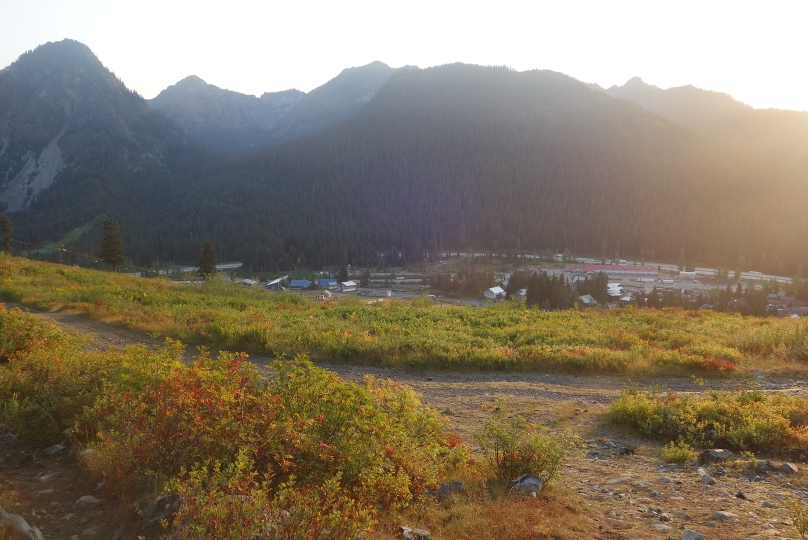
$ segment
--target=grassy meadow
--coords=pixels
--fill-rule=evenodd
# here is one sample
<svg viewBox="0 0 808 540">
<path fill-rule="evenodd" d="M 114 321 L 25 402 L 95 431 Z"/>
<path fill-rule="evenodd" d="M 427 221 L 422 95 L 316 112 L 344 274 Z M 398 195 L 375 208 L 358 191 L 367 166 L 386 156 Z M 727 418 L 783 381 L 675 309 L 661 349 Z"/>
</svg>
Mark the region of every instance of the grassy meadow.
<svg viewBox="0 0 808 540">
<path fill-rule="evenodd" d="M 269 293 L 214 279 L 200 286 L 175 284 L 163 279 L 146 279 L 3 256 L 0 266 L 0 298 L 43 310 L 68 310 L 139 331 L 159 334 L 209 348 L 275 356 L 305 353 L 316 360 L 376 365 L 465 370 L 524 370 L 626 373 L 656 375 L 718 374 L 750 369 L 802 370 L 808 361 L 808 321 L 749 317 L 705 311 L 631 309 L 542 312 L 514 302 L 482 308 L 456 306 L 439 308 L 426 298 L 409 302 L 390 300 L 369 305 L 358 297 L 319 302 L 294 293 Z"/>
</svg>

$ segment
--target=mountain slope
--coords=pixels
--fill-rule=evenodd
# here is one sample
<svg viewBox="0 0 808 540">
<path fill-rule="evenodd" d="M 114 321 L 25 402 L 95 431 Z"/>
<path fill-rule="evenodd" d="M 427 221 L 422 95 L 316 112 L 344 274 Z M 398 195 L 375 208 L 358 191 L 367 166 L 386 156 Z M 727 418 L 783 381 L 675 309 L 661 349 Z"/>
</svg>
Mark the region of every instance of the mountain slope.
<svg viewBox="0 0 808 540">
<path fill-rule="evenodd" d="M 334 125 L 352 116 L 371 100 L 376 93 L 396 70 L 381 62 L 377 61 L 364 66 L 345 69 L 336 77 L 305 95 L 278 124 L 263 144 L 269 146 L 317 132 Z"/>
<path fill-rule="evenodd" d="M 190 135 L 207 147 L 223 151 L 243 151 L 253 149 L 258 142 L 266 140 L 281 119 L 306 95 L 302 91 L 292 90 L 263 94 L 260 98 L 218 88 L 195 76 L 190 76 L 164 90 L 148 103 L 152 108 L 161 112 L 184 129 Z"/>
<path fill-rule="evenodd" d="M 59 177 L 73 172 L 82 174 L 91 171 L 145 172 L 165 169 L 170 163 L 173 151 L 189 146 L 188 137 L 162 116 L 151 111 L 141 97 L 127 89 L 95 56 L 86 45 L 70 40 L 48 43 L 22 55 L 19 59 L 0 72 L 0 202 L 9 212 L 26 208 Z"/>
<path fill-rule="evenodd" d="M 636 76 L 620 87 L 614 86 L 604 91 L 610 96 L 634 102 L 694 132 L 752 149 L 763 149 L 777 153 L 790 163 L 808 162 L 808 112 L 802 112 L 771 109 L 755 109 L 734 99 L 727 94 L 699 89 L 690 85 L 663 90 L 642 81 Z"/>
</svg>

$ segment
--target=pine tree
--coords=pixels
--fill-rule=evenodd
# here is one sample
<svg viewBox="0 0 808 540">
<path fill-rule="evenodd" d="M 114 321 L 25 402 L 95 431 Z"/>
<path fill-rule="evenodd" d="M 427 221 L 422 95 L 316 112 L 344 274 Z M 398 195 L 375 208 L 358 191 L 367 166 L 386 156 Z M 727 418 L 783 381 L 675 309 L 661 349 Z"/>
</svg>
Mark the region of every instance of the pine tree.
<svg viewBox="0 0 808 540">
<path fill-rule="evenodd" d="M 12 242 L 12 235 L 13 227 L 11 222 L 9 218 L 5 215 L 0 216 L 0 233 L 3 237 L 3 249 L 6 254 L 10 254 L 11 250 Z"/>
<path fill-rule="evenodd" d="M 347 282 L 349 277 L 348 274 L 347 268 L 347 264 L 343 264 L 340 268 L 338 279 L 339 282 Z"/>
<path fill-rule="evenodd" d="M 197 264 L 198 269 L 197 272 L 203 279 L 207 279 L 210 276 L 216 274 L 216 264 L 217 264 L 215 252 L 211 241 L 208 239 L 201 252 Z"/>
<path fill-rule="evenodd" d="M 114 272 L 116 272 L 119 266 L 125 263 L 124 245 L 122 240 L 123 236 L 119 229 L 119 225 L 113 220 L 104 220 L 102 223 L 102 240 L 98 252 L 98 257 L 108 264 L 112 266 Z"/>
</svg>

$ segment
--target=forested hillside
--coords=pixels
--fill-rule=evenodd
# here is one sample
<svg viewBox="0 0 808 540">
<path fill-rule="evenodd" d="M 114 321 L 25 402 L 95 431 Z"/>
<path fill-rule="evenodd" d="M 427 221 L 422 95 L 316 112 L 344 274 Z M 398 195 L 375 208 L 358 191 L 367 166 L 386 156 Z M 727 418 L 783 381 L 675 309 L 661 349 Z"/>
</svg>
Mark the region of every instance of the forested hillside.
<svg viewBox="0 0 808 540">
<path fill-rule="evenodd" d="M 103 213 L 119 221 L 129 257 L 144 266 L 158 260 L 193 262 L 206 239 L 212 239 L 220 260 L 241 260 L 254 268 L 285 270 L 295 265 L 396 263 L 421 260 L 431 251 L 476 249 L 502 252 L 553 248 L 585 253 L 635 256 L 652 248 L 656 257 L 784 273 L 792 272 L 801 263 L 808 268 L 807 217 L 808 187 L 804 166 L 784 165 L 777 155 L 764 149 L 755 151 L 694 133 L 631 102 L 615 99 L 565 75 L 548 71 L 516 72 L 508 69 L 457 64 L 422 70 L 398 70 L 360 111 L 334 127 L 250 156 L 176 160 L 172 166 L 142 174 L 103 171 L 84 175 L 72 172 L 40 195 L 34 208 L 13 215 L 19 240 L 35 243 L 51 240 Z M 96 247 L 88 234 L 75 247 L 90 252 Z"/>
</svg>

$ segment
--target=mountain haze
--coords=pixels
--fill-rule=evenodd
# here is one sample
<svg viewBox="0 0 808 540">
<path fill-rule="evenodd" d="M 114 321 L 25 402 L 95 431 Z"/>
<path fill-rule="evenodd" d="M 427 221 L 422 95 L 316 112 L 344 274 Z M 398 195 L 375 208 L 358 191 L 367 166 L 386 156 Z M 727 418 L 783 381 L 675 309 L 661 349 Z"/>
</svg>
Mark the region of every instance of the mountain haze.
<svg viewBox="0 0 808 540">
<path fill-rule="evenodd" d="M 184 129 L 190 135 L 209 148 L 225 151 L 242 151 L 254 148 L 257 143 L 268 138 L 280 120 L 306 95 L 301 91 L 291 90 L 263 94 L 260 98 L 218 88 L 195 76 L 190 76 L 164 90 L 148 103 L 152 108 L 161 112 Z"/>
<path fill-rule="evenodd" d="M 622 86 L 613 86 L 605 91 L 609 96 L 634 102 L 694 132 L 751 149 L 772 151 L 792 163 L 808 163 L 808 112 L 803 112 L 769 109 L 755 109 L 723 93 L 699 89 L 691 85 L 671 88 L 664 90 L 646 83 L 638 77 L 634 77 Z"/>
<path fill-rule="evenodd" d="M 378 61 L 364 66 L 345 69 L 335 78 L 306 94 L 297 90 L 291 90 L 263 94 L 260 98 L 218 88 L 195 76 L 190 76 L 164 90 L 149 102 L 151 106 L 185 129 L 189 134 L 209 148 L 222 151 L 254 151 L 323 130 L 353 115 L 369 101 L 395 70 Z"/>
</svg>

